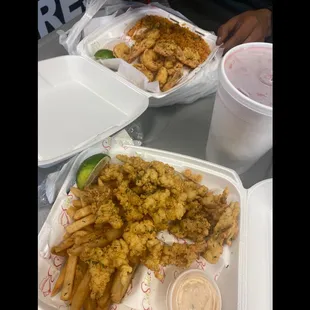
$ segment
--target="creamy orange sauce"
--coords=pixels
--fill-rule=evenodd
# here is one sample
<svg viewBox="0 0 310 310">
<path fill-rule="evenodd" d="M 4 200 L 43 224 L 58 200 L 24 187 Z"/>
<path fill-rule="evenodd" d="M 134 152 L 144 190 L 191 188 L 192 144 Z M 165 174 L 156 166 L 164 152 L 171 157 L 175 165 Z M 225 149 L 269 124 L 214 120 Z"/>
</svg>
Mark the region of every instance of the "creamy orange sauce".
<svg viewBox="0 0 310 310">
<path fill-rule="evenodd" d="M 174 289 L 172 295 L 172 310 L 220 310 L 220 298 L 216 290 L 211 282 L 209 282 L 207 278 L 197 273 L 193 272 L 194 273 L 190 273 L 179 280 Z"/>
</svg>

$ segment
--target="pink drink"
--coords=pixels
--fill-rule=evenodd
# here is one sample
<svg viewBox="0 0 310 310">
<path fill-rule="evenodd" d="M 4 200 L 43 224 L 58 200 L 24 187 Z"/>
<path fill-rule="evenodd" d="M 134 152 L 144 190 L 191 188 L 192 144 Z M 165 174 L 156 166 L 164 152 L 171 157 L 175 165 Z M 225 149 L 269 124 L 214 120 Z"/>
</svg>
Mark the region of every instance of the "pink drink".
<svg viewBox="0 0 310 310">
<path fill-rule="evenodd" d="M 230 55 L 226 60 L 224 64 L 224 68 L 228 79 L 233 85 L 236 88 L 244 95 L 261 104 L 272 107 L 272 49 L 263 47 L 252 47 L 238 50 Z"/>
</svg>

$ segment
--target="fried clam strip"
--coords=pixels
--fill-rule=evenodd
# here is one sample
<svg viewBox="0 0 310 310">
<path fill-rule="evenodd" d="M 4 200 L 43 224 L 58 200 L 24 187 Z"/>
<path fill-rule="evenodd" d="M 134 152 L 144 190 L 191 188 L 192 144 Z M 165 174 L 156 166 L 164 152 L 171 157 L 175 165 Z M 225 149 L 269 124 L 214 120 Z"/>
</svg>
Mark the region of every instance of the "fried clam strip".
<svg viewBox="0 0 310 310">
<path fill-rule="evenodd" d="M 239 229 L 238 224 L 238 219 L 240 211 L 239 203 L 233 202 L 228 206 L 220 217 L 214 229 L 212 234 L 207 242 L 207 250 L 203 253 L 203 257 L 210 263 L 215 264 L 219 259 L 219 258 L 223 251 L 223 245 L 226 244 L 231 245 L 232 240 L 236 238 Z"/>
<path fill-rule="evenodd" d="M 207 245 L 205 242 L 201 243 L 191 244 L 184 244 L 174 243 L 170 246 L 163 243 L 156 239 L 148 241 L 147 246 L 148 252 L 146 256 L 141 259 L 141 262 L 147 267 L 152 270 L 157 278 L 161 280 L 163 276 L 160 272 L 161 268 L 171 264 L 180 267 L 189 267 L 195 260 L 199 258 L 200 253 L 203 253 L 206 249 Z"/>
<path fill-rule="evenodd" d="M 144 214 L 147 214 L 152 217 L 155 225 L 158 230 L 163 230 L 168 228 L 168 223 L 177 219 L 181 219 L 185 212 L 186 211 L 185 206 L 185 200 L 186 196 L 179 196 L 177 197 L 171 194 L 170 190 L 166 189 L 164 190 L 160 190 L 146 197 L 142 206 L 142 211 L 143 209 Z"/>
<path fill-rule="evenodd" d="M 128 256 L 129 252 L 128 244 L 122 239 L 118 239 L 120 240 L 115 240 L 109 245 L 103 248 L 85 248 L 80 256 L 81 260 L 89 263 L 89 270 L 91 274 L 91 298 L 100 298 L 104 293 L 107 284 L 110 280 L 111 276 L 116 268 L 121 270 L 121 276 L 126 277 L 127 273 L 132 273 L 132 268 L 129 264 Z"/>
<path fill-rule="evenodd" d="M 112 200 L 107 201 L 107 202 L 100 205 L 96 213 L 96 219 L 95 223 L 98 224 L 109 223 L 113 228 L 118 229 L 122 227 L 123 226 L 123 222 L 119 214 L 120 211 L 118 206 L 115 205 Z"/>
<path fill-rule="evenodd" d="M 186 186 L 185 190 L 187 195 L 186 206 L 187 211 L 180 221 L 176 221 L 170 224 L 169 231 L 179 238 L 188 238 L 196 242 L 200 242 L 206 239 L 212 232 L 217 222 L 227 206 L 228 189 L 226 188 L 221 195 L 215 195 L 204 186 L 196 182 L 201 180 L 201 176 L 196 176 L 187 170 L 183 172 L 187 179 L 191 179 L 195 181 L 187 180 L 185 182 Z"/>
<path fill-rule="evenodd" d="M 145 255 L 147 249 L 146 245 L 148 241 L 156 238 L 156 233 L 155 226 L 151 220 L 143 220 L 145 221 L 129 223 L 124 232 L 123 237 L 125 241 L 128 245 L 130 257 L 141 257 Z"/>
<path fill-rule="evenodd" d="M 183 186 L 184 182 L 181 176 L 175 172 L 174 168 L 168 165 L 158 161 L 146 162 L 138 157 L 129 157 L 125 155 L 117 155 L 117 158 L 123 162 L 124 162 L 123 169 L 129 174 L 128 178 L 135 181 L 136 185 L 142 188 L 143 192 L 147 194 L 156 191 L 160 187 L 166 188 L 170 190 L 174 194 L 180 194 L 183 190 Z"/>
<path fill-rule="evenodd" d="M 227 202 L 228 190 L 227 187 L 222 193 L 222 194 L 217 195 L 213 195 L 211 191 L 202 197 L 199 197 L 198 199 L 200 203 L 203 208 L 203 212 L 207 214 L 207 216 L 208 220 L 211 225 L 211 231 L 212 233 L 213 229 L 218 222 L 223 213 L 227 207 L 228 206 Z"/>
<path fill-rule="evenodd" d="M 182 219 L 182 220 L 178 221 L 169 227 L 169 231 L 177 237 L 180 238 L 188 238 L 196 242 L 200 242 L 204 240 L 209 234 L 210 224 L 206 216 L 202 215 L 199 207 L 194 210 L 196 211 L 191 210 L 191 211 L 186 213 Z"/>
<path fill-rule="evenodd" d="M 123 209 L 125 218 L 128 221 L 137 221 L 142 219 L 143 218 L 143 214 L 142 210 L 141 205 L 142 200 L 140 198 L 133 190 L 128 187 L 129 186 L 129 182 L 127 179 L 126 181 L 122 181 L 120 185 L 117 189 L 114 190 L 115 195 Z"/>
</svg>

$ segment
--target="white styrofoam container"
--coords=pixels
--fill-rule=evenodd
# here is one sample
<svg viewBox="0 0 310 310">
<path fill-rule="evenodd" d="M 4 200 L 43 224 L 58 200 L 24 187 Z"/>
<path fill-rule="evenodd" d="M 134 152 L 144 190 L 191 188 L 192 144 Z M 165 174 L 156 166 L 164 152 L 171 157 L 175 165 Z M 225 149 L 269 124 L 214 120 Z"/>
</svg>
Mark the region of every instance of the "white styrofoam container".
<svg viewBox="0 0 310 310">
<path fill-rule="evenodd" d="M 80 56 L 72 55 L 58 57 L 41 61 L 38 64 L 38 167 L 47 167 L 57 164 L 114 134 L 132 122 L 148 108 L 150 97 L 161 98 L 177 90 L 185 84 L 211 60 L 215 51 L 216 41 L 216 36 L 185 21 L 176 16 L 156 7 L 149 7 L 129 11 L 115 18 L 113 25 L 100 27 L 82 40 L 79 44 L 78 49 Z M 187 75 L 185 79 L 175 87 L 164 93 L 151 93 L 141 89 L 123 77 L 95 61 L 92 56 L 97 49 L 103 45 L 108 43 L 111 38 L 120 37 L 121 33 L 128 30 L 141 18 L 148 14 L 159 15 L 167 18 L 182 25 L 186 25 L 191 31 L 199 33 L 209 45 L 213 51 L 206 61 Z"/>
<path fill-rule="evenodd" d="M 222 297 L 222 310 L 272 310 L 272 199 L 272 179 L 258 183 L 248 190 L 244 189 L 237 173 L 232 170 L 198 159 L 174 153 L 141 147 L 126 146 L 122 152 L 127 155 L 140 156 L 147 161 L 156 160 L 161 161 L 170 165 L 180 172 L 188 168 L 204 177 L 201 183 L 212 189 L 223 189 L 228 186 L 230 194 L 228 200 L 240 201 L 240 231 L 238 236 L 231 246 L 230 266 L 222 271 L 217 281 Z M 71 181 L 66 180 L 48 217 L 39 234 L 39 251 L 45 247 L 48 239 L 48 232 L 52 230 L 56 208 L 60 208 L 60 201 L 64 199 Z M 95 147 L 81 153 L 72 167 L 71 175 L 75 175 L 80 162 L 91 155 L 102 152 L 102 148 Z M 43 300 L 39 300 L 39 309 L 46 310 L 55 308 L 46 304 Z M 116 155 L 111 151 L 112 158 Z"/>
<path fill-rule="evenodd" d="M 38 166 L 43 167 L 48 167 L 58 163 L 76 154 L 119 131 L 137 118 L 147 109 L 149 102 L 148 97 L 143 94 L 140 89 L 105 67 L 99 64 L 78 56 L 63 56 L 38 62 Z"/>
<path fill-rule="evenodd" d="M 151 93 L 142 89 L 142 92 L 146 95 L 155 98 L 162 98 L 174 92 L 190 81 L 198 72 L 212 60 L 216 50 L 216 43 L 217 37 L 213 34 L 196 26 L 195 26 L 184 20 L 164 10 L 154 6 L 150 6 L 132 10 L 128 10 L 126 13 L 114 18 L 113 23 L 99 27 L 83 39 L 77 46 L 77 53 L 81 56 L 90 59 L 95 62 L 97 62 L 93 56 L 97 50 L 104 48 L 112 49 L 115 45 L 121 41 L 131 42 L 131 38 L 125 34 L 136 24 L 136 22 L 147 15 L 157 15 L 166 18 L 172 22 L 188 28 L 191 31 L 198 34 L 206 41 L 210 48 L 211 53 L 207 59 L 195 69 L 191 70 L 189 74 L 184 77 L 175 87 L 165 92 Z"/>
</svg>

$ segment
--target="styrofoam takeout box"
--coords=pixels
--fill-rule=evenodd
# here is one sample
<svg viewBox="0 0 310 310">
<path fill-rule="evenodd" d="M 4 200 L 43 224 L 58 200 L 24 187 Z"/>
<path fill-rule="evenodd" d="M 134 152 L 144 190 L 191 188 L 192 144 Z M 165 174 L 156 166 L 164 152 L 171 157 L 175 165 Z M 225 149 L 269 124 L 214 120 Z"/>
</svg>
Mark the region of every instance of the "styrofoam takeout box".
<svg viewBox="0 0 310 310">
<path fill-rule="evenodd" d="M 175 87 L 165 92 L 150 93 L 150 92 L 142 90 L 142 93 L 149 97 L 162 98 L 174 92 L 190 81 L 197 73 L 213 59 L 214 53 L 216 50 L 216 41 L 217 37 L 213 34 L 196 26 L 195 26 L 184 20 L 164 10 L 154 6 L 149 6 L 131 10 L 130 10 L 114 19 L 112 23 L 98 28 L 83 39 L 77 46 L 77 52 L 80 56 L 91 59 L 92 61 L 97 62 L 93 56 L 97 50 L 104 48 L 111 49 L 120 41 L 129 43 L 133 40 L 128 36 L 126 34 L 139 20 L 147 15 L 157 15 L 166 18 L 172 22 L 178 24 L 182 27 L 185 27 L 202 37 L 205 42 L 210 46 L 211 53 L 207 59 L 195 69 L 191 70 L 189 74 L 185 76 L 181 80 Z"/>
<path fill-rule="evenodd" d="M 141 90 L 107 68 L 99 64 L 78 56 L 63 56 L 38 62 L 38 166 L 43 167 L 49 167 L 67 159 L 117 132 L 132 122 L 147 109 L 149 102 L 147 97 L 142 94 Z"/>
<path fill-rule="evenodd" d="M 108 43 L 111 38 L 119 38 L 123 32 L 129 30 L 139 19 L 148 14 L 159 15 L 167 18 L 182 25 L 185 24 L 191 31 L 199 33 L 210 46 L 211 50 L 215 51 L 216 36 L 204 30 L 194 26 L 175 16 L 159 8 L 153 7 L 129 11 L 114 19 L 114 24 L 107 27 L 99 28 L 81 41 L 78 48 L 79 52 L 82 56 L 71 55 L 58 57 L 38 62 L 38 166 L 43 167 L 49 167 L 67 159 L 117 132 L 132 122 L 147 109 L 150 97 L 160 98 L 175 91 L 187 82 L 212 59 L 212 55 L 202 64 L 191 72 L 184 81 L 165 93 L 151 93 L 141 89 L 120 75 L 107 68 L 93 59 L 92 56 L 97 49 Z"/>
<path fill-rule="evenodd" d="M 124 146 L 122 153 L 133 156 L 140 156 L 147 161 L 158 160 L 173 166 L 179 172 L 189 169 L 204 176 L 201 183 L 212 189 L 223 189 L 227 186 L 230 193 L 228 197 L 229 201 L 239 201 L 241 210 L 240 215 L 240 233 L 230 248 L 230 262 L 228 268 L 224 268 L 220 275 L 216 280 L 222 296 L 222 310 L 272 310 L 272 304 L 272 216 L 272 179 L 258 183 L 248 190 L 244 189 L 238 175 L 232 170 L 201 160 L 186 156 L 159 150 L 132 146 Z M 48 244 L 49 236 L 57 226 L 57 218 L 69 185 L 65 182 L 55 203 L 39 234 L 39 268 L 39 277 L 42 259 L 40 253 L 44 253 L 52 245 Z M 102 151 L 102 147 L 95 147 L 81 153 L 76 160 L 76 164 L 71 169 L 71 175 L 75 174 L 80 162 L 90 156 Z M 48 310 L 57 308 L 56 303 L 41 294 L 39 298 L 39 309 Z M 115 155 L 111 149 L 110 154 L 113 159 Z M 60 238 L 64 232 L 58 232 Z"/>
</svg>

